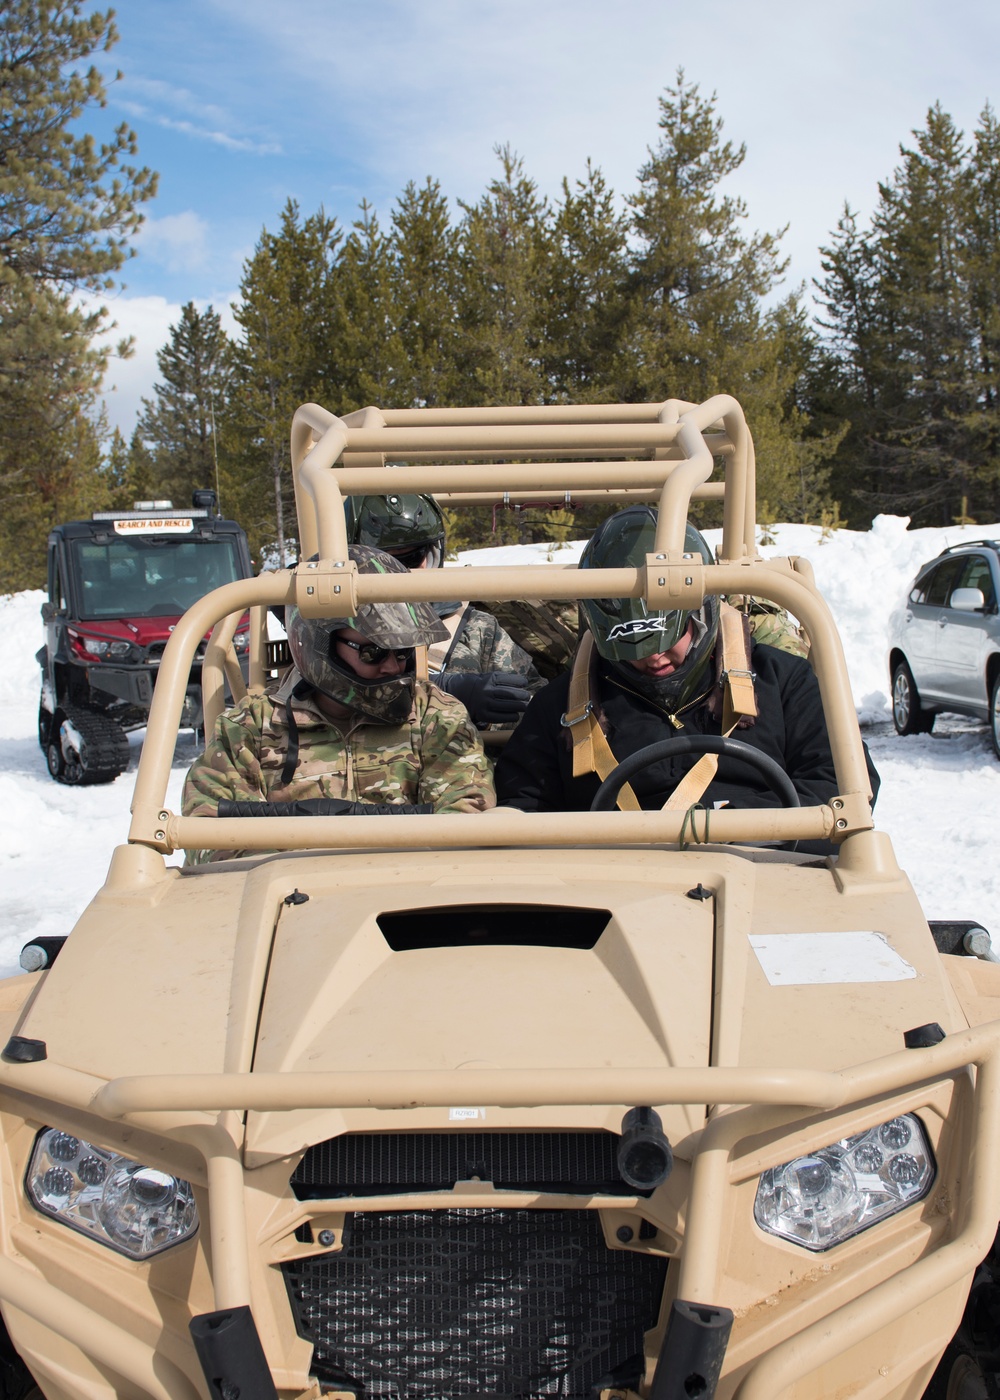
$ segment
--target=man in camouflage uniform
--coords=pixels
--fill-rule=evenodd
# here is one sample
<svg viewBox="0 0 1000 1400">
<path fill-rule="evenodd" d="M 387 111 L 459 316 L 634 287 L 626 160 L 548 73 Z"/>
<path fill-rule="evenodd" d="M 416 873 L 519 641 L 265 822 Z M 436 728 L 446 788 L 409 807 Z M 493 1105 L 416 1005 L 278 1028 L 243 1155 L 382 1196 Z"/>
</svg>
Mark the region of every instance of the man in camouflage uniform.
<svg viewBox="0 0 1000 1400">
<path fill-rule="evenodd" d="M 747 617 L 751 634 L 756 644 L 764 644 L 804 658 L 808 656 L 810 643 L 786 611 L 770 601 L 745 595 L 729 595 L 726 600 Z"/>
<path fill-rule="evenodd" d="M 414 675 L 414 647 L 440 640 L 445 629 L 427 604 L 380 603 L 363 605 L 353 618 L 309 620 L 291 608 L 286 624 L 293 666 L 265 694 L 252 694 L 220 717 L 209 744 L 186 776 L 182 810 L 186 816 L 217 815 L 220 802 L 281 803 L 327 799 L 327 807 L 346 814 L 370 814 L 374 804 L 393 813 L 480 812 L 496 804 L 491 773 L 478 736 L 460 702 Z M 376 550 L 352 545 L 350 553 L 362 572 L 405 572 L 403 565 Z M 188 852 L 191 863 L 227 857 L 230 853 Z"/>
<path fill-rule="evenodd" d="M 477 726 L 512 723 L 519 718 L 533 693 L 545 684 L 528 653 L 515 642 L 492 615 L 466 602 L 433 604 L 447 634 L 429 648 L 428 661 L 433 682 L 463 702 Z M 385 550 L 410 569 L 431 569 L 444 566 L 445 534 L 443 517 L 433 497 L 424 495 L 352 496 L 345 502 L 349 541 Z"/>
</svg>

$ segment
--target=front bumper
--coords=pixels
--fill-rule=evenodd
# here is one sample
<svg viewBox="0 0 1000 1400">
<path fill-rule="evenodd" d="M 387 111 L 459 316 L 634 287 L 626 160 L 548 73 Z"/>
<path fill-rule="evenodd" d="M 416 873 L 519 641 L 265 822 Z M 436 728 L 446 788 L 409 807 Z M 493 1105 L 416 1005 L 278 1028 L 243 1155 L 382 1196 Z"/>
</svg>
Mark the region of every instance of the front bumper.
<svg viewBox="0 0 1000 1400">
<path fill-rule="evenodd" d="M 869 1376 L 865 1395 L 902 1394 L 900 1374 L 924 1374 L 947 1342 L 974 1271 L 991 1247 L 1000 1215 L 1000 1022 L 953 1034 L 936 1046 L 897 1053 L 839 1073 L 734 1069 L 563 1071 L 495 1071 L 149 1076 L 102 1081 L 47 1061 L 0 1065 L 0 1090 L 8 1116 L 46 1122 L 60 1113 L 119 1134 L 129 1122 L 195 1151 L 204 1164 L 203 1228 L 207 1228 L 211 1298 L 191 1296 L 189 1313 L 252 1309 L 276 1385 L 287 1394 L 309 1394 L 306 1343 L 283 1355 L 275 1329 L 284 1287 L 275 1287 L 276 1264 L 318 1251 L 294 1231 L 330 1212 L 330 1203 L 303 1201 L 263 1215 L 256 1181 L 242 1164 L 242 1111 L 283 1112 L 331 1104 L 400 1129 L 421 1107 L 478 1101 L 521 1116 L 551 1105 L 593 1105 L 729 1103 L 743 1106 L 715 1112 L 696 1139 L 689 1172 L 678 1173 L 685 1192 L 672 1245 L 666 1230 L 660 1252 L 669 1259 L 666 1298 L 724 1309 L 733 1301 L 738 1322 L 717 1394 L 755 1400 L 812 1393 L 799 1388 L 813 1375 L 919 1314 L 937 1316 L 920 1356 L 905 1358 L 887 1373 L 883 1390 Z M 917 1242 L 901 1217 L 839 1247 L 841 1264 L 825 1271 L 781 1241 L 764 1241 L 780 1271 L 793 1265 L 809 1283 L 808 1300 L 797 1309 L 745 1306 L 729 1265 L 733 1204 L 760 1170 L 787 1153 L 783 1137 L 806 1126 L 819 1142 L 847 1122 L 871 1122 L 941 1100 L 944 1094 L 954 1106 L 942 1132 L 967 1165 L 935 1202 L 909 1208 L 925 1227 Z M 14 1340 L 29 1360 L 40 1333 L 24 1317 L 127 1380 L 139 1394 L 172 1400 L 202 1394 L 198 1364 L 187 1336 L 175 1334 L 172 1348 L 118 1323 L 99 1292 L 92 1305 L 46 1280 L 37 1261 L 20 1261 L 8 1235 L 0 1265 L 0 1295 Z M 462 1190 L 462 1198 L 345 1200 L 344 1209 L 509 1208 L 488 1183 Z M 655 1203 L 592 1198 L 584 1209 L 653 1213 Z M 11 1221 L 26 1207 L 22 1197 L 8 1201 L 4 1215 Z M 4 1172 L 5 1190 L 16 1190 L 17 1161 Z M 658 1365 L 665 1377 L 670 1368 L 669 1336 Z M 135 1287 L 144 1266 L 128 1266 Z M 652 1362 L 662 1342 L 648 1339 Z M 527 1209 L 552 1203 L 538 1196 Z"/>
</svg>

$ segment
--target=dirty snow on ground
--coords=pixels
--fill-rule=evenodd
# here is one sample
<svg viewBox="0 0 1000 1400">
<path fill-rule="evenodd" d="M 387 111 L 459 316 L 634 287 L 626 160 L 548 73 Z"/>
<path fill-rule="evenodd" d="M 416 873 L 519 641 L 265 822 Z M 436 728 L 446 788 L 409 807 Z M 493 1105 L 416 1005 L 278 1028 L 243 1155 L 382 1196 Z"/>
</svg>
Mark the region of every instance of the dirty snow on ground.
<svg viewBox="0 0 1000 1400">
<path fill-rule="evenodd" d="M 932 735 L 897 738 L 888 721 L 887 622 L 920 564 L 963 538 L 1000 537 L 1000 525 L 909 531 L 903 518 L 882 516 L 868 532 L 841 530 L 826 535 L 818 526 L 776 525 L 761 548 L 764 555 L 800 555 L 808 558 L 841 632 L 855 701 L 882 784 L 876 810 L 876 824 L 891 835 L 899 860 L 912 880 L 928 917 L 976 919 L 1000 937 L 1000 772 L 985 725 L 956 717 L 940 717 Z M 132 759 L 128 771 L 108 786 L 78 789 L 60 786 L 49 779 L 35 733 L 40 676 L 34 654 L 43 641 L 39 610 L 43 595 L 36 591 L 0 598 L 0 627 L 5 643 L 5 664 L 0 670 L 0 976 L 16 973 L 19 949 L 33 937 L 66 933 L 103 879 L 114 845 L 125 839 L 142 735 L 131 735 Z M 457 562 L 571 564 L 579 558 L 582 541 L 561 546 L 502 547 L 460 556 Z M 192 732 L 179 736 L 166 803 L 177 811 L 183 775 L 196 752 Z"/>
</svg>

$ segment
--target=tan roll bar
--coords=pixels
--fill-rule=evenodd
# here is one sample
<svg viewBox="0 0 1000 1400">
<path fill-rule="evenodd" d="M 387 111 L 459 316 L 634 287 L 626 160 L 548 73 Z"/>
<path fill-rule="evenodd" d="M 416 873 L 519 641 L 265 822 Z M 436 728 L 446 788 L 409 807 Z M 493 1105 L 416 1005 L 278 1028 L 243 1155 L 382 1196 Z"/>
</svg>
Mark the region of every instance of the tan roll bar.
<svg viewBox="0 0 1000 1400">
<path fill-rule="evenodd" d="M 830 613 L 804 561 L 760 559 L 755 547 L 753 446 L 740 405 L 721 394 L 698 406 L 672 400 L 662 404 L 503 409 L 365 410 L 341 419 L 315 404 L 302 405 L 292 421 L 292 461 L 303 561 L 298 567 L 227 585 L 197 602 L 180 621 L 163 656 L 136 784 L 130 840 L 166 852 L 182 847 L 252 850 L 347 847 L 470 846 L 554 846 L 623 840 L 644 843 L 839 840 L 872 832 L 868 776 L 841 644 Z M 361 601 L 461 601 L 470 594 L 468 569 L 359 576 L 349 558 L 343 502 L 345 495 L 399 492 L 465 493 L 502 503 L 506 495 L 575 490 L 648 492 L 660 503 L 655 549 L 642 567 L 581 571 L 554 565 L 476 567 L 475 595 L 500 601 L 529 597 L 568 600 L 613 596 L 646 598 L 651 608 L 697 608 L 707 593 L 757 595 L 788 609 L 807 629 L 827 720 L 840 792 L 830 807 L 713 812 L 708 816 L 678 813 L 530 814 L 501 810 L 470 821 L 466 816 L 411 817 L 404 823 L 355 818 L 225 819 L 179 817 L 164 806 L 170 760 L 192 654 L 205 633 L 215 627 L 206 662 L 211 712 L 222 703 L 222 673 L 226 657 L 233 689 L 231 640 L 237 615 L 253 609 L 251 685 L 262 684 L 262 629 L 267 606 L 295 604 L 309 616 L 350 616 Z M 684 554 L 684 532 L 691 499 L 724 486 L 722 563 L 712 566 Z M 852 859 L 884 877 L 897 872 L 880 847 L 854 841 Z M 536 460 L 484 465 L 476 455 L 534 456 Z M 724 463 L 725 483 L 709 482 L 718 461 Z M 550 459 L 569 450 L 583 452 L 587 460 Z M 439 457 L 409 465 L 413 453 Z M 619 452 L 651 454 L 614 460 Z"/>
</svg>

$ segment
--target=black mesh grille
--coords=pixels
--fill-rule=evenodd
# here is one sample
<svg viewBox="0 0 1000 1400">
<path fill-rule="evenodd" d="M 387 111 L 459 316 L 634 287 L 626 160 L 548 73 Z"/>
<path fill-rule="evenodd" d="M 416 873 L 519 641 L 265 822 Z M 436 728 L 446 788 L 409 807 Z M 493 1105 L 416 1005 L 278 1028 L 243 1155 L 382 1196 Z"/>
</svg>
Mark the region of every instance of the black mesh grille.
<svg viewBox="0 0 1000 1400">
<path fill-rule="evenodd" d="M 606 1247 L 598 1214 L 593 1211 L 502 1211 L 476 1210 L 356 1213 L 348 1217 L 343 1253 L 294 1261 L 283 1266 L 304 1334 L 315 1342 L 312 1372 L 321 1380 L 381 1400 L 447 1400 L 472 1395 L 508 1400 L 548 1396 L 588 1398 L 604 1387 L 637 1385 L 643 1370 L 643 1333 L 656 1324 L 666 1268 L 666 1261 Z"/>
<path fill-rule="evenodd" d="M 505 1189 L 592 1194 L 634 1195 L 635 1191 L 622 1181 L 616 1164 L 617 1135 L 607 1132 L 498 1133 L 463 1131 L 448 1133 L 346 1134 L 309 1148 L 292 1178 L 292 1186 L 299 1200 L 450 1189 L 457 1182 L 478 1178 Z"/>
</svg>

